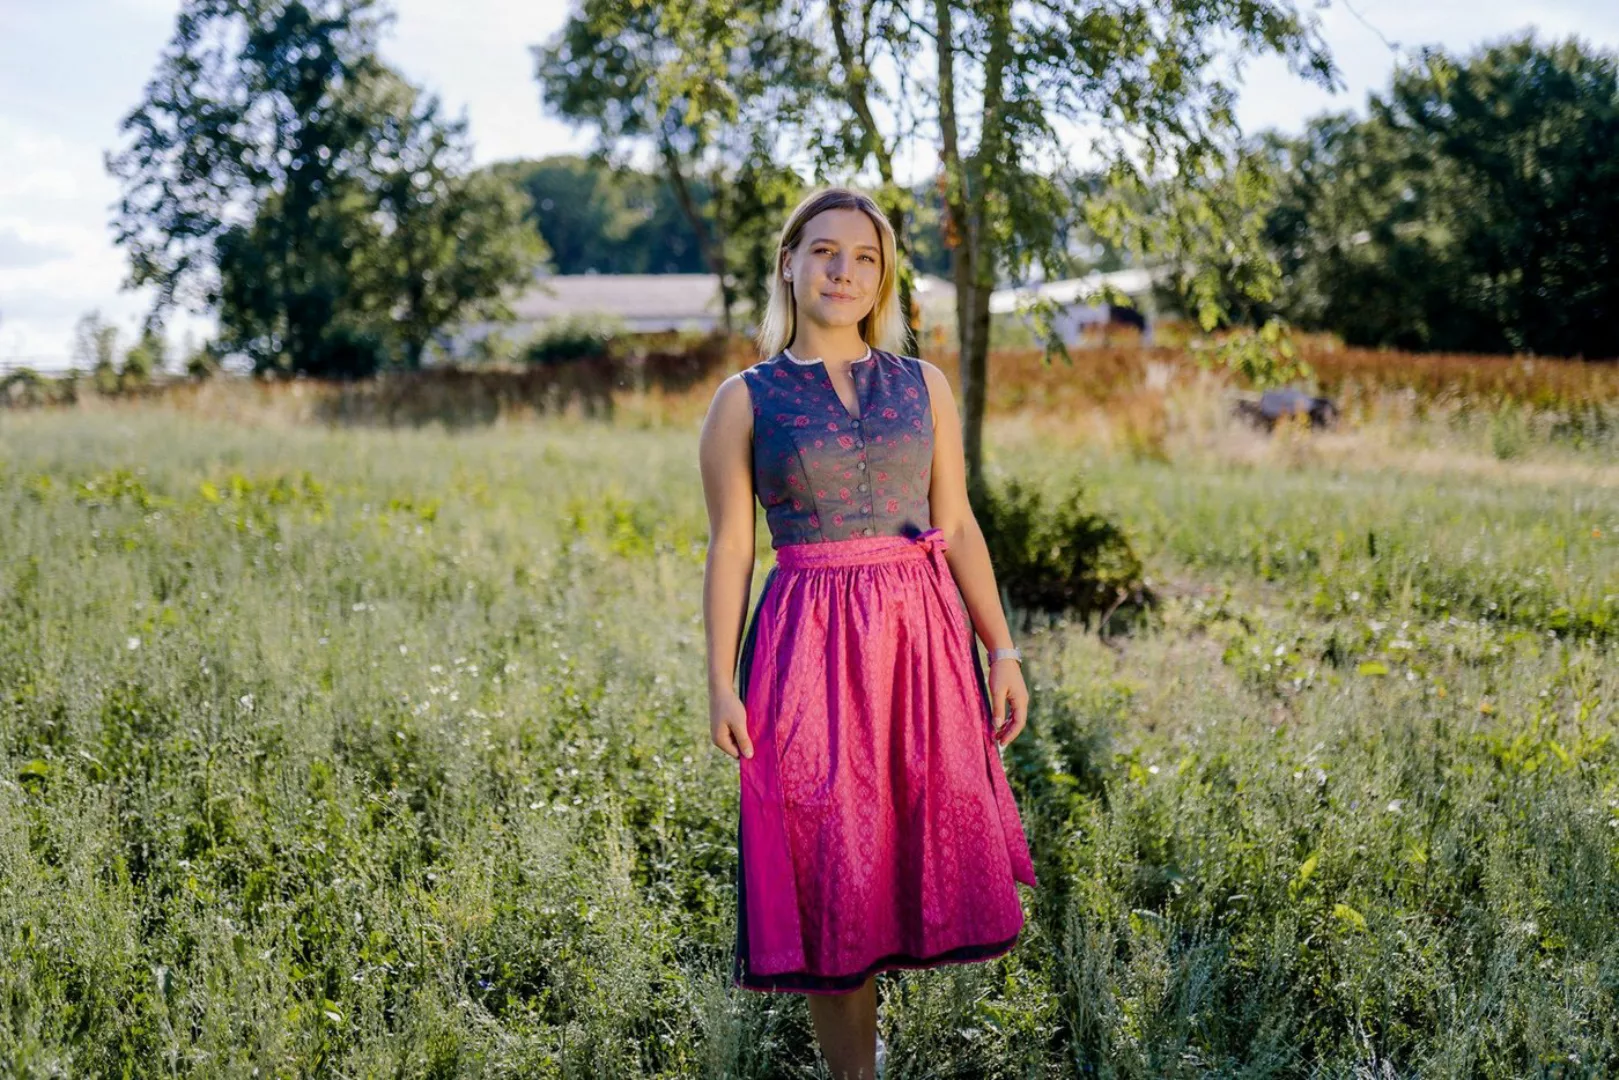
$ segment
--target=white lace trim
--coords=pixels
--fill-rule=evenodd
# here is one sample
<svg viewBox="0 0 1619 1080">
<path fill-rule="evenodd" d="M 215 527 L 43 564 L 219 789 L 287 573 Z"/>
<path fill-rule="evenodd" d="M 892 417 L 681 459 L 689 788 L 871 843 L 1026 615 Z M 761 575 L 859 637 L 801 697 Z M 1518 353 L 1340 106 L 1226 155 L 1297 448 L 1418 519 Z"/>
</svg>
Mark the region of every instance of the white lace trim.
<svg viewBox="0 0 1619 1080">
<path fill-rule="evenodd" d="M 783 352 L 791 362 L 802 365 L 811 365 L 825 362 L 819 358 L 801 359 L 795 356 L 790 349 L 784 348 Z M 873 356 L 873 351 L 868 344 L 865 354 L 850 363 L 859 363 L 869 359 Z"/>
</svg>

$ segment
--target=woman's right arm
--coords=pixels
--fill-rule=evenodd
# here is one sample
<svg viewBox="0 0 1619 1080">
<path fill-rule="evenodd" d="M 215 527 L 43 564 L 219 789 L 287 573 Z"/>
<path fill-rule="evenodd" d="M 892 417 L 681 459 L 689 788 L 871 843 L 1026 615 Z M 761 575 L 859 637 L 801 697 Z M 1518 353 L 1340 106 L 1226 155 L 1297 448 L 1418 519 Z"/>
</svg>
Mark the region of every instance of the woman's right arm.
<svg viewBox="0 0 1619 1080">
<path fill-rule="evenodd" d="M 704 579 L 703 610 L 706 633 L 711 732 L 713 742 L 733 758 L 752 756 L 753 748 L 747 733 L 745 708 L 732 682 L 745 623 L 754 559 L 755 521 L 752 479 L 752 400 L 741 375 L 731 375 L 718 387 L 702 426 L 699 451 L 701 473 L 709 519 L 709 538 Z"/>
</svg>

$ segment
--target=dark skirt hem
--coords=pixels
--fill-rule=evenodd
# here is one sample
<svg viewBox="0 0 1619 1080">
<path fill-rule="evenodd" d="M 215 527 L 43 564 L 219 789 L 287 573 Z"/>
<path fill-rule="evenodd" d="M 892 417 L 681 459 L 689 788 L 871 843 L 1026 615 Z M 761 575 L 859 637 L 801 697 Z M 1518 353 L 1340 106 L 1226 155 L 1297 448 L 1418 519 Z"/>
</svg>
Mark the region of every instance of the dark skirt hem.
<svg viewBox="0 0 1619 1080">
<path fill-rule="evenodd" d="M 1020 936 L 1015 934 L 1012 938 L 996 943 L 963 946 L 924 958 L 902 953 L 890 954 L 880 958 L 859 972 L 840 976 L 828 976 L 801 972 L 781 973 L 766 975 L 746 975 L 741 973 L 737 964 L 733 966 L 732 987 L 756 991 L 831 994 L 849 993 L 859 989 L 872 975 L 885 971 L 900 969 L 923 969 L 955 964 L 986 961 L 1007 955 L 1017 942 Z"/>
</svg>

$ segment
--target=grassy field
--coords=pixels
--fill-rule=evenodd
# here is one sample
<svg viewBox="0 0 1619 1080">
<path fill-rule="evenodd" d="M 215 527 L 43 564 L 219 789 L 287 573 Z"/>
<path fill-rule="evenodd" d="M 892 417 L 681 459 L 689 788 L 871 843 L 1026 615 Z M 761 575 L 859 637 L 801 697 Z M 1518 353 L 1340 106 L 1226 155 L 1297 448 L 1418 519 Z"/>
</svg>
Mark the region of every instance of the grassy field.
<svg viewBox="0 0 1619 1080">
<path fill-rule="evenodd" d="M 727 990 L 734 908 L 736 766 L 708 743 L 700 593 L 706 527 L 694 456 L 702 386 L 680 401 L 626 403 L 612 425 L 573 418 L 398 430 L 284 423 L 275 408 L 145 404 L 0 416 L 0 1073 L 21 1076 L 817 1077 L 803 999 Z M 1030 728 L 1005 754 L 1039 867 L 1024 941 L 1006 960 L 880 979 L 890 1077 L 1597 1077 L 1619 1073 L 1619 661 L 1619 458 L 1601 433 L 1574 447 L 1549 420 L 1463 402 L 1417 411 L 1399 393 L 1366 396 L 1345 433 L 1267 439 L 1231 428 L 1206 381 L 1179 374 L 989 425 L 992 470 L 1064 490 L 1079 482 L 1130 532 L 1164 601 L 1152 624 L 1106 643 L 1080 625 L 1038 624 L 1021 633 L 1033 697 Z"/>
</svg>

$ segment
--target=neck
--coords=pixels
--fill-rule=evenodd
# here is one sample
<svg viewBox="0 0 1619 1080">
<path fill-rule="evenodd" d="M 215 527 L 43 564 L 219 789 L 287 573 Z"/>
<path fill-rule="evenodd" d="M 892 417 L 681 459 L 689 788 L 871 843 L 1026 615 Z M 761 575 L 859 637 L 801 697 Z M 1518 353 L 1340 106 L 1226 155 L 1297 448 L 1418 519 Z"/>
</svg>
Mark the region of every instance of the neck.
<svg viewBox="0 0 1619 1080">
<path fill-rule="evenodd" d="M 845 327 L 825 328 L 801 321 L 797 327 L 794 341 L 788 347 L 795 357 L 805 360 L 820 358 L 829 366 L 843 366 L 861 359 L 867 353 L 867 344 L 860 336 L 858 325 Z"/>
</svg>

